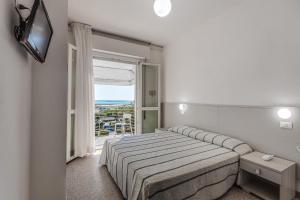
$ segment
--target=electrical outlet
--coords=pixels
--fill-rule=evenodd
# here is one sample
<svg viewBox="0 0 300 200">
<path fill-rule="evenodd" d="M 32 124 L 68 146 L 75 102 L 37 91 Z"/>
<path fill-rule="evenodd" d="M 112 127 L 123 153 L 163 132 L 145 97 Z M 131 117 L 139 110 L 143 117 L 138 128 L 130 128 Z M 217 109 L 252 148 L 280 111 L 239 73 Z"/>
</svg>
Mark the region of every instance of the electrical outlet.
<svg viewBox="0 0 300 200">
<path fill-rule="evenodd" d="M 293 123 L 291 122 L 285 122 L 281 121 L 280 124 L 280 128 L 285 129 L 293 129 Z"/>
<path fill-rule="evenodd" d="M 299 153 L 300 151 L 300 146 L 296 146 L 296 149 Z"/>
</svg>

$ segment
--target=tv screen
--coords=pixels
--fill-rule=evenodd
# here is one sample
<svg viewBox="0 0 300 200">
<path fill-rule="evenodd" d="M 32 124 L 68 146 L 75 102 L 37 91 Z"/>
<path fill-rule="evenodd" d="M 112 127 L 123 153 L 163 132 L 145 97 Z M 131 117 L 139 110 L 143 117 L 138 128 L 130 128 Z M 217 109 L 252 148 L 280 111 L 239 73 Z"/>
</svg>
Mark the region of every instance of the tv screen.
<svg viewBox="0 0 300 200">
<path fill-rule="evenodd" d="M 20 32 L 24 34 L 22 35 L 20 41 L 26 48 L 37 60 L 41 62 L 45 62 L 48 50 L 53 33 L 53 31 L 51 23 L 45 6 L 42 0 L 35 0 L 34 4 L 32 8 L 30 16 L 26 19 L 24 29 L 26 29 Z"/>
</svg>

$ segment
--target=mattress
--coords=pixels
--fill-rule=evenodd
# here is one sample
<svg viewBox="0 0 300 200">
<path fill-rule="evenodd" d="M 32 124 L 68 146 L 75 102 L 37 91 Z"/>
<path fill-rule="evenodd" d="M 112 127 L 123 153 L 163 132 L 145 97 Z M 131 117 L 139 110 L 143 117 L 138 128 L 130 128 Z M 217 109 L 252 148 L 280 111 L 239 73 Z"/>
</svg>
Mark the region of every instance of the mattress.
<svg viewBox="0 0 300 200">
<path fill-rule="evenodd" d="M 251 147 L 247 144 L 239 140 L 230 137 L 185 126 L 181 127 L 174 127 L 163 133 L 155 133 L 133 136 L 128 136 L 107 140 L 104 145 L 103 151 L 101 155 L 100 164 L 106 166 L 110 174 L 121 191 L 125 199 L 132 200 L 144 200 L 148 199 L 159 200 L 195 199 L 208 200 L 218 198 L 227 192 L 232 186 L 235 183 L 239 168 L 239 156 L 252 151 Z"/>
</svg>

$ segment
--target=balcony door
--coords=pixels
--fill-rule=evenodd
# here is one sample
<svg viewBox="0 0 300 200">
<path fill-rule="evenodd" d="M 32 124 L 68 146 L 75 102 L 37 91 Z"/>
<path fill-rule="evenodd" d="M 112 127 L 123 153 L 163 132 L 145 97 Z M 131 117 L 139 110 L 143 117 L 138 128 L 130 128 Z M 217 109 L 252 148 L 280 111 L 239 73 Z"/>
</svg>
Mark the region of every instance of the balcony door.
<svg viewBox="0 0 300 200">
<path fill-rule="evenodd" d="M 68 162 L 72 160 L 77 157 L 76 147 L 75 142 L 76 144 L 75 123 L 76 112 L 75 108 L 76 102 L 75 103 L 76 82 L 76 67 L 77 51 L 78 51 L 76 47 L 70 44 L 69 43 L 68 52 L 68 99 L 67 106 L 68 104 L 67 113 L 67 150 L 66 161 Z"/>
<path fill-rule="evenodd" d="M 102 150 L 104 144 L 106 140 L 123 134 L 128 134 L 135 135 L 136 103 L 135 95 L 136 87 L 136 72 L 137 62 L 127 61 L 123 58 L 123 60 L 111 58 L 111 55 L 98 55 L 93 59 L 94 75 L 95 119 L 95 138 L 96 150 Z"/>
<path fill-rule="evenodd" d="M 138 133 L 154 133 L 155 129 L 160 127 L 161 112 L 160 87 L 160 65 L 153 64 L 149 63 L 141 63 L 138 69 L 138 84 L 137 91 L 139 102 L 138 100 L 137 113 L 137 127 Z"/>
</svg>

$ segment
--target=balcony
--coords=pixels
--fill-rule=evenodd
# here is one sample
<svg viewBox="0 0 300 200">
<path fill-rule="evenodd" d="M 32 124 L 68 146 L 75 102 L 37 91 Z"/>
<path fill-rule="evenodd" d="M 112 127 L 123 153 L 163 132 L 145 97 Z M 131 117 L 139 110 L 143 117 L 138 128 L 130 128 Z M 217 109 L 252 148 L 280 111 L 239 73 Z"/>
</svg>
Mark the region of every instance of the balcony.
<svg viewBox="0 0 300 200">
<path fill-rule="evenodd" d="M 119 101 L 115 103 L 112 101 L 108 103 L 106 102 L 96 102 L 95 109 L 95 126 L 96 148 L 97 150 L 101 150 L 104 143 L 106 139 L 114 137 L 118 135 L 125 134 L 135 134 L 135 109 L 134 102 L 121 102 Z"/>
</svg>

